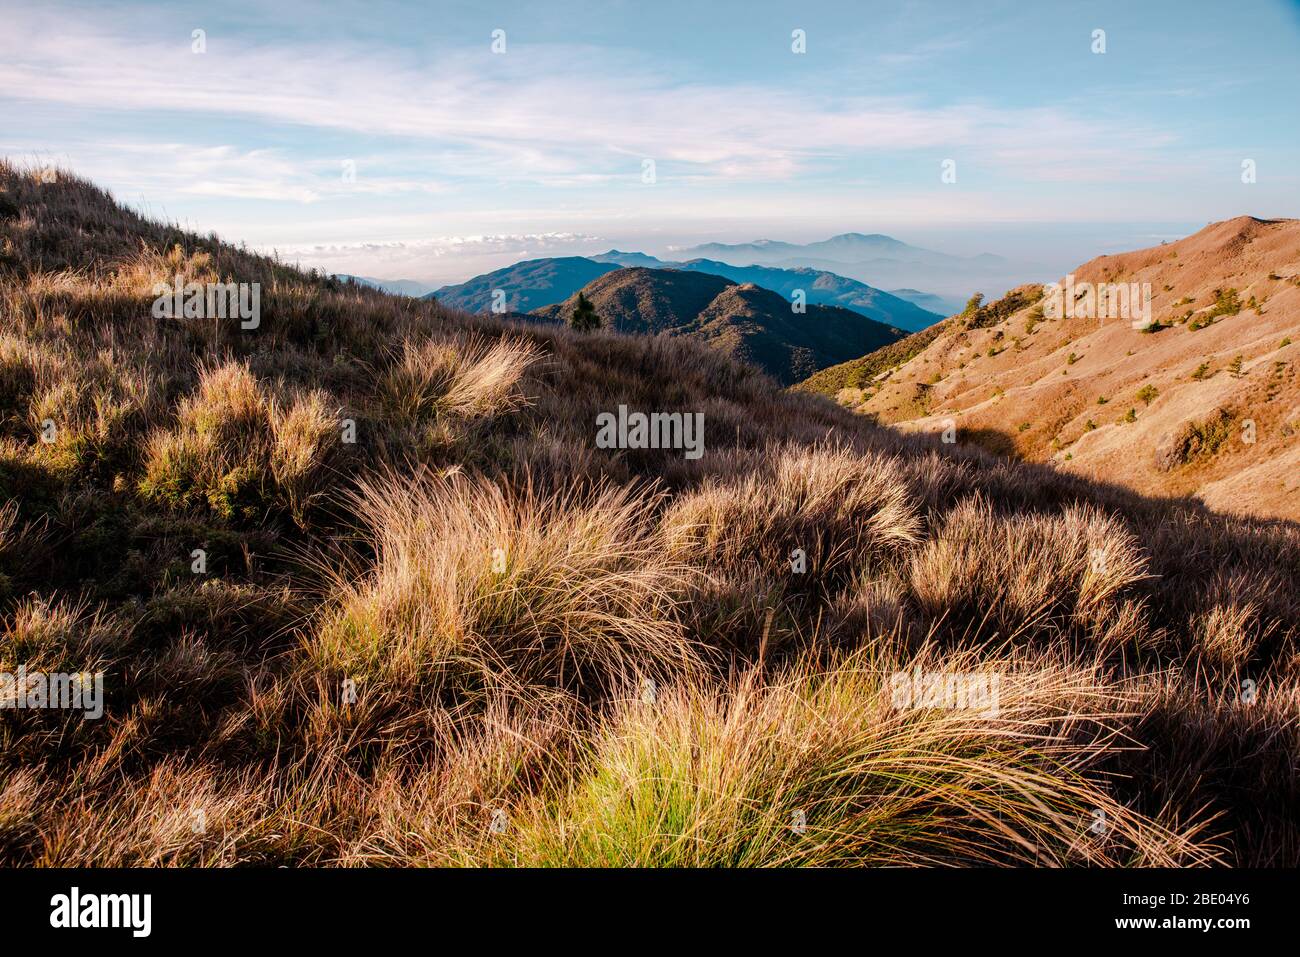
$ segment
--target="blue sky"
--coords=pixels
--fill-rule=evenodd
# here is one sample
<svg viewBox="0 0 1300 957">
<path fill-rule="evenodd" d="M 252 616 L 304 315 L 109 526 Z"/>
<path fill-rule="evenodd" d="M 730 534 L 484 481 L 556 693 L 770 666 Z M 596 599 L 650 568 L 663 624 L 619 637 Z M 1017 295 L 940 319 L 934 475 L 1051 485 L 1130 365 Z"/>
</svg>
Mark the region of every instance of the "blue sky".
<svg viewBox="0 0 1300 957">
<path fill-rule="evenodd" d="M 902 3 L 531 2 L 94 4 L 3 0 L 0 46 L 0 153 L 19 160 L 66 165 L 152 213 L 330 270 L 447 283 L 522 258 L 632 247 L 661 254 L 675 245 L 769 237 L 802 242 L 845 231 L 880 232 L 954 253 L 997 252 L 1067 267 L 1101 252 L 1146 245 L 1232 215 L 1300 216 L 1300 3 L 1264 0 L 1234 2 Z M 1257 182 L 1241 182 L 1244 159 L 1255 160 Z M 791 52 L 795 29 L 805 30 L 807 53 Z M 955 160 L 956 183 L 941 182 L 943 161 Z M 193 53 L 193 30 L 205 30 L 206 53 Z M 505 53 L 492 52 L 492 31 L 505 30 Z M 1097 29 L 1105 30 L 1105 54 L 1091 52 Z M 643 182 L 644 161 L 654 160 L 655 182 Z"/>
</svg>

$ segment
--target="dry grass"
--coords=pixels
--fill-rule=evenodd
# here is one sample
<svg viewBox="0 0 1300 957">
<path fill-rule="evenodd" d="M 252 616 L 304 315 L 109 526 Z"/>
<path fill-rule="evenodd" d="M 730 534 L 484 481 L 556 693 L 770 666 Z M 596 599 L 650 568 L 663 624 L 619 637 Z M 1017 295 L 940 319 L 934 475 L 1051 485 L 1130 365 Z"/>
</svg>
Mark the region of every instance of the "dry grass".
<svg viewBox="0 0 1300 957">
<path fill-rule="evenodd" d="M 652 701 L 624 700 L 593 735 L 581 773 L 521 808 L 506 835 L 482 848 L 483 862 L 551 866 L 707 866 L 1032 864 L 1167 864 L 1206 861 L 1206 852 L 1151 820 L 1136 816 L 1080 772 L 1115 742 L 1103 723 L 1120 703 L 1087 671 L 1041 662 L 1031 672 L 1004 671 L 998 714 L 938 709 L 896 709 L 883 678 L 890 671 L 877 646 L 827 668 L 824 663 L 797 666 L 770 683 L 748 671 L 725 687 L 678 686 Z M 996 673 L 1008 663 L 925 656 L 896 668 Z M 1097 819 L 1106 822 L 1100 834 L 1089 830 Z"/>
<path fill-rule="evenodd" d="M 1141 545 L 1120 520 L 1093 507 L 1067 507 L 1058 515 L 996 515 L 988 503 L 975 497 L 954 507 L 937 533 L 917 555 L 911 570 L 911 587 L 921 609 L 930 616 L 979 616 L 1013 635 L 1046 629 L 1055 635 L 1075 627 L 1104 645 L 1122 644 L 1138 637 L 1141 604 L 1129 597 L 1150 574 Z"/>
<path fill-rule="evenodd" d="M 378 865 L 1300 864 L 1296 765 L 1300 530 L 1216 515 L 1189 501 L 1153 501 L 1055 471 L 894 433 L 807 394 L 792 394 L 685 337 L 639 338 L 477 318 L 308 273 L 132 214 L 74 176 L 47 183 L 4 165 L 0 193 L 19 212 L 0 224 L 0 667 L 105 672 L 105 719 L 48 711 L 0 711 L 0 863 L 32 865 Z M 152 319 L 152 287 L 179 275 L 187 280 L 261 283 L 262 319 L 256 331 L 211 319 Z M 618 407 L 705 413 L 706 452 L 596 449 L 595 416 Z M 891 675 L 908 669 L 999 677 L 998 712 L 892 706 Z"/>
<path fill-rule="evenodd" d="M 351 511 L 360 518 L 375 565 L 356 581 L 338 580 L 325 618 L 309 639 L 308 654 L 321 671 L 395 687 L 455 680 L 485 687 L 520 684 L 553 686 L 596 685 L 646 672 L 662 676 L 694 665 L 698 656 L 676 619 L 676 606 L 689 572 L 660 553 L 652 536 L 656 498 L 631 487 L 543 494 L 528 486 L 509 490 L 489 481 L 455 474 L 445 477 L 426 474 L 361 480 L 350 499 Z"/>
<path fill-rule="evenodd" d="M 179 401 L 175 428 L 154 433 L 148 441 L 140 492 L 146 497 L 178 508 L 204 504 L 226 518 L 238 513 L 250 517 L 277 508 L 287 508 L 301 524 L 308 508 L 320 495 L 325 478 L 339 451 L 343 426 L 336 406 L 323 391 L 281 390 L 285 397 L 279 398 L 254 377 L 247 364 L 228 362 L 201 370 L 197 392 Z"/>
<path fill-rule="evenodd" d="M 780 446 L 741 456 L 723 466 L 727 478 L 710 478 L 698 489 L 677 497 L 664 519 L 668 549 L 709 569 L 733 569 L 754 561 L 770 572 L 788 565 L 793 550 L 803 550 L 807 568 L 816 574 L 829 574 L 848 565 L 863 565 L 918 541 L 921 523 L 903 471 L 897 462 L 879 455 L 860 455 L 845 449 Z"/>
<path fill-rule="evenodd" d="M 522 339 L 489 341 L 475 335 L 462 344 L 428 340 L 418 343 L 403 341 L 399 359 L 382 376 L 379 387 L 386 412 L 401 421 L 416 422 L 436 416 L 469 417 L 508 413 L 520 405 L 523 399 L 517 389 L 520 378 L 537 356 L 533 347 Z"/>
</svg>

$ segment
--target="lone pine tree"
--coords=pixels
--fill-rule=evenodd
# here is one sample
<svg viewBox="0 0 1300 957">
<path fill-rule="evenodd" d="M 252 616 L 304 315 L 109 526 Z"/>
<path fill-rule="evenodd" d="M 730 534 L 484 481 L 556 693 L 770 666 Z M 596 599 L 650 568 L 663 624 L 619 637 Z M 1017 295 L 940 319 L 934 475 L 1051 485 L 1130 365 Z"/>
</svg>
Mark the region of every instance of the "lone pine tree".
<svg viewBox="0 0 1300 957">
<path fill-rule="evenodd" d="M 579 292 L 577 301 L 568 323 L 571 328 L 581 332 L 588 332 L 600 328 L 602 322 L 593 305 L 582 292 Z"/>
</svg>

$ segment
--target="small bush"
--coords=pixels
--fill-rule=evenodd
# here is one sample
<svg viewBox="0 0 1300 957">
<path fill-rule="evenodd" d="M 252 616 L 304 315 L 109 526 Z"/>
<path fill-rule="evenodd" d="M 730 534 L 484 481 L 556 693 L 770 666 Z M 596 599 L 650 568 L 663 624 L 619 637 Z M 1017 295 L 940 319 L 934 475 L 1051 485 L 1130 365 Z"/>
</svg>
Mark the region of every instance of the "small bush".
<svg viewBox="0 0 1300 957">
<path fill-rule="evenodd" d="M 1226 409 L 1220 409 L 1205 420 L 1187 423 L 1177 432 L 1162 439 L 1156 450 L 1156 467 L 1166 471 L 1196 459 L 1213 456 L 1231 436 L 1233 427 L 1233 417 Z"/>
</svg>

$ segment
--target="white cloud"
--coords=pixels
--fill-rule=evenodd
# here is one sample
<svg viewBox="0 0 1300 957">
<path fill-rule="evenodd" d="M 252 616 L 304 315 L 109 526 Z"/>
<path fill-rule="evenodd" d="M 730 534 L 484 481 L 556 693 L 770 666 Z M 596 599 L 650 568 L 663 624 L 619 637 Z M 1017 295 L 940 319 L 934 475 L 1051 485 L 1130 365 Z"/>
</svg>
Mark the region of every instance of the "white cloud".
<svg viewBox="0 0 1300 957">
<path fill-rule="evenodd" d="M 447 191 L 441 182 L 390 176 L 374 172 L 374 167 L 382 168 L 382 160 L 375 160 L 370 169 L 366 159 L 354 160 L 355 179 L 345 181 L 341 159 L 294 162 L 281 150 L 260 149 L 242 150 L 230 145 L 206 145 L 193 143 L 105 140 L 75 143 L 54 154 L 30 144 L 0 143 L 5 155 L 38 158 L 41 162 L 65 167 L 98 182 L 112 182 L 119 190 L 148 192 L 157 195 L 182 195 L 257 199 L 313 203 L 325 198 L 355 194 L 382 196 L 410 193 L 437 194 Z"/>
<path fill-rule="evenodd" d="M 112 33 L 108 21 L 28 9 L 14 11 L 0 42 L 0 95 L 104 111 L 174 111 L 179 115 L 233 117 L 326 131 L 382 136 L 436 146 L 438 183 L 495 181 L 574 187 L 636 182 L 642 158 L 653 158 L 661 183 L 782 181 L 857 157 L 924 150 L 994 156 L 1010 174 L 1061 176 L 1061 171 L 1106 169 L 1080 157 L 1080 148 L 1113 141 L 1119 157 L 1121 136 L 1158 134 L 1115 128 L 1053 108 L 996 108 L 976 101 L 926 107 L 895 98 L 806 93 L 775 85 L 682 83 L 636 57 L 590 48 L 533 47 L 515 43 L 504 57 L 482 49 L 445 53 L 430 67 L 396 49 L 262 43 L 210 29 L 207 54 L 192 54 L 187 34 L 169 39 Z M 175 175 L 207 195 L 288 198 L 310 203 L 328 190 L 327 182 L 305 183 L 261 154 L 208 158 L 199 153 L 188 164 L 223 163 L 221 175 Z M 388 183 L 358 179 L 357 190 L 383 192 L 422 188 L 418 178 L 397 176 Z M 162 166 L 177 156 L 141 153 L 141 174 L 166 176 Z"/>
<path fill-rule="evenodd" d="M 414 240 L 344 243 L 308 243 L 268 246 L 258 250 L 265 253 L 276 252 L 284 260 L 335 272 L 391 279 L 411 279 L 436 285 L 461 280 L 475 273 L 484 272 L 524 259 L 591 253 L 603 240 L 595 234 L 552 232 L 552 233 L 444 236 Z"/>
</svg>

